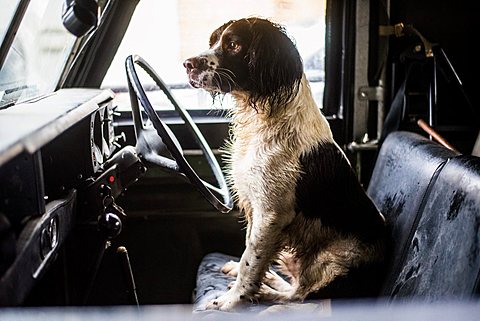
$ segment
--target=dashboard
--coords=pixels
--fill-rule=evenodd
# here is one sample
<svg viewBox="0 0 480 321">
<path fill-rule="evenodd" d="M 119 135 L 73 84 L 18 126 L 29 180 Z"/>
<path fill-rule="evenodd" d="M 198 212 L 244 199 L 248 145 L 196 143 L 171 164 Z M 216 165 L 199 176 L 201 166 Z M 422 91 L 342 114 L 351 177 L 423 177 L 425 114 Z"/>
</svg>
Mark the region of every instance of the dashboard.
<svg viewBox="0 0 480 321">
<path fill-rule="evenodd" d="M 110 90 L 88 89 L 63 89 L 37 100 L 24 103 L 0 111 L 0 257 L 4 258 L 0 261 L 0 305 L 13 305 L 20 304 L 33 286 L 54 260 L 72 227 L 76 219 L 78 204 L 81 200 L 79 194 L 93 184 L 104 171 L 104 164 L 112 155 L 116 148 L 113 124 L 113 94 Z"/>
</svg>

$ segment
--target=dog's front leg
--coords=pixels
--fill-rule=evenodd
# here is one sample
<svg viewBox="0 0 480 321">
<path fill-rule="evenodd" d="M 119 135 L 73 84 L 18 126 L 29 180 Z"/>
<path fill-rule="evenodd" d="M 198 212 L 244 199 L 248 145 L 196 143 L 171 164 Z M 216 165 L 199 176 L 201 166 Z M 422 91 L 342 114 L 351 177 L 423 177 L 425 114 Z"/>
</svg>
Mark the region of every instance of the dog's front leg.
<svg viewBox="0 0 480 321">
<path fill-rule="evenodd" d="M 281 235 L 281 231 L 285 225 L 275 213 L 254 213 L 252 223 L 251 232 L 244 252 L 239 263 L 239 272 L 235 283 L 231 289 L 223 295 L 207 304 L 207 309 L 231 310 L 243 301 L 253 300 L 261 287 L 262 281 L 269 266 L 275 256 L 283 246 Z"/>
<path fill-rule="evenodd" d="M 245 246 L 248 247 L 248 245 L 252 228 L 252 210 L 250 205 L 249 204 L 247 205 L 243 205 L 243 210 L 245 214 L 246 227 L 246 231 Z M 221 271 L 226 274 L 230 276 L 237 277 L 239 269 L 239 266 L 240 262 L 232 261 L 228 261 L 221 269 Z M 234 283 L 234 281 L 229 286 L 230 289 Z"/>
</svg>

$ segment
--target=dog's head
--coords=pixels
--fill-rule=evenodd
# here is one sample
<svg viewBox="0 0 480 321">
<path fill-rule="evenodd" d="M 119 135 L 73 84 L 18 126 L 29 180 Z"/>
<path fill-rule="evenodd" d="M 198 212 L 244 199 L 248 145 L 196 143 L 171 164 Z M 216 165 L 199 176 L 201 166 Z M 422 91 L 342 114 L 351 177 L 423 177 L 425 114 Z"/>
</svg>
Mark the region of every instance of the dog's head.
<svg viewBox="0 0 480 321">
<path fill-rule="evenodd" d="M 219 93 L 242 92 L 247 94 L 249 105 L 258 110 L 268 106 L 269 110 L 278 106 L 285 105 L 297 92 L 303 73 L 303 67 L 301 58 L 295 46 L 282 27 L 265 19 L 255 18 L 235 20 L 227 22 L 212 33 L 209 44 L 210 49 L 195 57 L 187 59 L 184 63 L 192 86 L 205 89 L 214 95 Z"/>
</svg>

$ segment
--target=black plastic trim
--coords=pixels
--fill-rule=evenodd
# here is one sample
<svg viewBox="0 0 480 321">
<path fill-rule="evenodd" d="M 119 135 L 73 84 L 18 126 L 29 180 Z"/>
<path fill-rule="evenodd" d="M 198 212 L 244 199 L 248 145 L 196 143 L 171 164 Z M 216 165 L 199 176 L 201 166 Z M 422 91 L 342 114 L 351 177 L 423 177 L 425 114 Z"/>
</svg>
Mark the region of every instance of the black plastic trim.
<svg viewBox="0 0 480 321">
<path fill-rule="evenodd" d="M 15 260 L 0 280 L 0 306 L 14 306 L 21 305 L 30 291 L 50 265 L 53 263 L 73 225 L 75 218 L 76 190 L 71 190 L 65 198 L 52 201 L 47 204 L 45 214 L 39 217 L 30 219 L 22 230 L 17 241 L 17 252 Z M 44 233 L 50 233 L 47 237 Z M 47 240 L 50 244 L 44 244 Z M 52 224 L 56 224 L 54 229 Z"/>
</svg>

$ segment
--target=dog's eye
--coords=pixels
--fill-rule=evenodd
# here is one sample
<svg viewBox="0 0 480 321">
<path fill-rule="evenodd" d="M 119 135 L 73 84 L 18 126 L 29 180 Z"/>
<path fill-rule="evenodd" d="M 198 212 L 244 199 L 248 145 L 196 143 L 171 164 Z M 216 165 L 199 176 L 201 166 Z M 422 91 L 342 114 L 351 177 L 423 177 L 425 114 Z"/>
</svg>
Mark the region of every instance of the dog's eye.
<svg viewBox="0 0 480 321">
<path fill-rule="evenodd" d="M 240 46 L 237 42 L 231 41 L 230 41 L 227 46 L 227 49 L 231 51 L 238 51 L 240 47 Z"/>
</svg>

